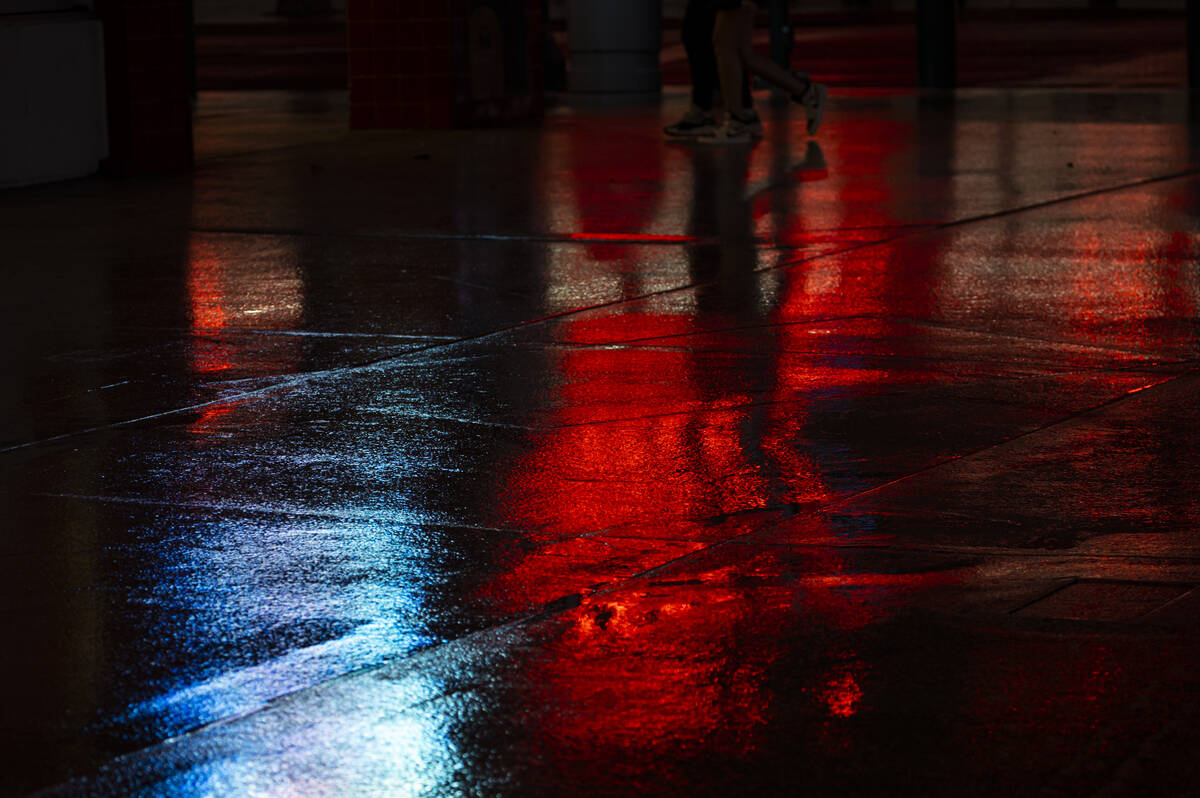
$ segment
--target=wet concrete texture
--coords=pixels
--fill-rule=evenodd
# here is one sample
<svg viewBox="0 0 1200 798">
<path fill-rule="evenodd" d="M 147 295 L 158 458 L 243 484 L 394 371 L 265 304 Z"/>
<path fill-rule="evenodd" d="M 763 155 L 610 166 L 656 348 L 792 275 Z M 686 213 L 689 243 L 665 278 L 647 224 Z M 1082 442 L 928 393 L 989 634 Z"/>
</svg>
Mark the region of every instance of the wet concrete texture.
<svg viewBox="0 0 1200 798">
<path fill-rule="evenodd" d="M 1192 794 L 1197 787 L 1197 711 L 1200 331 L 1200 153 L 1183 94 L 968 90 L 950 99 L 873 91 L 837 95 L 818 139 L 764 98 L 769 131 L 755 147 L 706 150 L 661 140 L 660 125 L 681 111 L 682 94 L 643 111 L 557 111 L 539 127 L 508 131 L 338 134 L 323 99 L 298 100 L 290 117 L 264 98 L 277 142 L 241 141 L 255 103 L 245 95 L 202 95 L 194 175 L 128 183 L 89 181 L 0 193 L 0 225 L 12 263 L 0 321 L 6 339 L 0 462 L 5 655 L 2 793 L 17 795 L 827 795 Z"/>
</svg>

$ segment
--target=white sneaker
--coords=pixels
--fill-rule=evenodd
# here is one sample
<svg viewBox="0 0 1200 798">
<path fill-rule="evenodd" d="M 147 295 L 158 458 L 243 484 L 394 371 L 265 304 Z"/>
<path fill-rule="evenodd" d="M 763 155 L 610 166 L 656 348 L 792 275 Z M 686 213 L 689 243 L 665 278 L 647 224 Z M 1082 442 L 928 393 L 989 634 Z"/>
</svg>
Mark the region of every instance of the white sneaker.
<svg viewBox="0 0 1200 798">
<path fill-rule="evenodd" d="M 711 144 L 747 144 L 752 143 L 753 137 L 748 125 L 728 115 L 725 121 L 711 133 L 696 139 L 698 143 Z"/>
</svg>

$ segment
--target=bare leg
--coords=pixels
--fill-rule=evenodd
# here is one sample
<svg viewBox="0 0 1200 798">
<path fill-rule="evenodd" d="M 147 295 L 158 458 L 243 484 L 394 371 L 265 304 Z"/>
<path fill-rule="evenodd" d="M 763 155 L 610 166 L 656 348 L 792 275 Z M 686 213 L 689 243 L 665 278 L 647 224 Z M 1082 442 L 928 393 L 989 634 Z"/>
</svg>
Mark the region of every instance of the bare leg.
<svg viewBox="0 0 1200 798">
<path fill-rule="evenodd" d="M 729 14 L 737 14 L 739 27 L 737 50 L 742 67 L 747 71 L 757 75 L 785 90 L 795 98 L 799 98 L 808 87 L 809 83 L 799 79 L 770 60 L 755 51 L 752 42 L 755 8 L 752 2 L 744 0 L 739 10 Z M 724 82 L 722 88 L 724 92 Z"/>
<path fill-rule="evenodd" d="M 723 9 L 717 11 L 713 33 L 713 42 L 717 63 L 719 83 L 727 115 L 741 107 L 743 76 L 743 70 L 740 48 L 741 39 L 744 26 L 741 20 L 743 13 L 741 9 L 729 10 Z"/>
</svg>

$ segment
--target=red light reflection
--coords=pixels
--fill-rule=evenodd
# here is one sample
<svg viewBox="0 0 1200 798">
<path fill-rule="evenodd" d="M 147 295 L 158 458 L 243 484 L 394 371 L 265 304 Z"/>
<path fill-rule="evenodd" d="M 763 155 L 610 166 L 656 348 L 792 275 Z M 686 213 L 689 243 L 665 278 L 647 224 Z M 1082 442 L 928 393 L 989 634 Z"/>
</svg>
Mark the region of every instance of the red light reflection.
<svg viewBox="0 0 1200 798">
<path fill-rule="evenodd" d="M 577 710 L 548 713 L 542 730 L 547 748 L 612 746 L 641 755 L 702 743 L 733 754 L 754 749 L 773 715 L 773 672 L 782 650 L 802 648 L 814 674 L 804 692 L 811 712 L 832 730 L 869 710 L 876 663 L 858 641 L 909 606 L 915 596 L 956 583 L 957 573 L 876 573 L 867 561 L 831 546 L 812 546 L 799 561 L 751 546 L 735 565 L 706 569 L 695 541 L 670 540 L 672 524 L 710 519 L 785 505 L 820 506 L 837 497 L 822 463 L 818 422 L 832 401 L 843 414 L 877 389 L 947 379 L 935 369 L 876 367 L 854 346 L 815 352 L 811 327 L 790 322 L 856 316 L 855 329 L 867 341 L 895 333 L 895 319 L 941 320 L 964 309 L 954 306 L 955 234 L 869 248 L 780 270 L 770 300 L 735 306 L 760 255 L 753 244 L 766 238 L 797 245 L 920 222 L 893 210 L 893 188 L 889 158 L 913 148 L 911 124 L 869 123 L 830 143 L 829 161 L 855 164 L 856 173 L 804 184 L 795 208 L 781 207 L 778 195 L 752 198 L 741 220 L 725 218 L 717 279 L 705 278 L 692 308 L 655 312 L 644 302 L 636 312 L 591 314 L 563 319 L 562 348 L 551 365 L 560 389 L 549 405 L 535 450 L 512 467 L 501 486 L 503 516 L 556 542 L 553 556 L 528 555 L 481 590 L 509 611 L 525 610 L 537 591 L 515 589 L 515 583 L 555 586 L 542 594 L 584 593 L 582 606 L 562 616 L 563 632 L 547 654 L 530 663 L 528 677 L 550 705 Z M 579 148 L 573 164 L 583 241 L 661 241 L 665 237 L 642 232 L 653 211 L 650 199 L 609 187 L 660 178 L 657 159 L 635 154 L 614 165 Z M 1101 243 L 1075 241 L 1076 269 L 1058 318 L 1099 334 L 1122 307 L 1130 318 L 1153 318 L 1165 302 L 1175 312 L 1195 312 L 1195 298 L 1154 289 L 1154 270 L 1125 269 L 1114 286 L 1098 280 Z M 615 529 L 628 537 L 653 527 L 660 539 L 612 561 L 580 546 L 579 572 L 570 540 Z M 1019 318 L 1026 296 L 1003 274 L 969 296 L 1008 318 Z M 679 580 L 639 578 L 607 594 L 614 580 L 649 570 L 690 552 Z M 1131 258 L 1186 261 L 1196 244 L 1182 234 L 1161 248 Z M 1082 692 L 1107 690 L 1103 662 L 1078 677 Z M 596 260 L 625 259 L 625 247 L 592 250 Z M 813 518 L 815 539 L 835 534 Z M 1080 227 L 1075 232 L 1084 238 L 1104 232 Z M 1013 700 L 1028 688 L 1015 682 Z M 727 275 L 731 263 L 747 274 Z M 853 451 L 840 454 L 843 469 Z M 1112 383 L 1125 391 L 1125 376 Z"/>
<path fill-rule="evenodd" d="M 205 386 L 212 381 L 293 373 L 304 356 L 304 340 L 297 336 L 278 336 L 271 333 L 298 329 L 302 318 L 303 296 L 301 282 L 288 265 L 272 262 L 270 268 L 262 268 L 253 251 L 223 245 L 220 240 L 197 235 L 190 243 L 187 283 L 188 309 L 192 328 L 189 348 L 190 370 L 196 378 L 201 392 L 197 399 L 205 402 L 213 397 L 204 393 Z M 210 433 L 232 409 L 228 404 L 205 406 L 188 428 L 191 433 L 201 437 Z"/>
<path fill-rule="evenodd" d="M 197 240 L 193 240 L 187 283 L 192 326 L 194 330 L 192 352 L 192 370 L 199 374 L 227 371 L 232 365 L 227 347 L 210 336 L 217 336 L 227 328 L 231 315 L 226 305 L 223 281 L 223 264 L 210 247 L 205 246 Z"/>
<path fill-rule="evenodd" d="M 647 235 L 646 230 L 656 211 L 661 193 L 663 149 L 661 142 L 641 136 L 615 136 L 604 126 L 585 126 L 572 129 L 569 141 L 569 180 L 576 188 L 575 197 L 581 229 L 570 233 L 576 240 L 593 241 L 588 247 L 589 255 L 597 261 L 622 261 L 630 255 L 629 247 L 623 242 Z M 651 242 L 655 236 L 642 239 Z"/>
<path fill-rule="evenodd" d="M 854 663 L 838 668 L 821 690 L 821 696 L 832 716 L 840 718 L 849 718 L 858 712 L 865 693 L 860 684 L 861 675 L 857 672 L 861 667 L 861 663 Z"/>
<path fill-rule="evenodd" d="M 687 312 L 641 312 L 583 316 L 564 321 L 563 343 L 553 367 L 561 387 L 539 434 L 539 447 L 511 470 L 502 489 L 505 518 L 554 540 L 621 526 L 627 536 L 653 526 L 670 537 L 672 524 L 792 504 L 815 507 L 833 495 L 808 444 L 811 396 L 833 386 L 849 394 L 895 376 L 851 361 L 835 365 L 812 355 L 806 327 L 773 323 L 858 310 L 862 290 L 883 297 L 906 294 L 886 261 L 853 284 L 800 269 L 784 271 L 776 302 L 751 319 L 744 308 Z M 530 676 L 564 706 L 605 706 L 605 711 L 557 715 L 543 731 L 554 744 L 581 745 L 616 739 L 621 747 L 649 749 L 669 741 L 722 739 L 726 750 L 748 750 L 772 713 L 768 677 L 780 638 L 803 617 L 814 615 L 844 636 L 891 615 L 914 590 L 927 589 L 942 576 L 865 574 L 830 548 L 807 554 L 800 585 L 781 580 L 778 563 L 758 562 L 762 579 L 746 587 L 751 571 L 741 566 L 703 572 L 668 588 L 628 587 L 611 596 L 596 592 L 574 613 L 552 656 Z M 663 239 L 641 232 L 653 210 L 636 195 L 616 199 L 608 185 L 658 178 L 653 167 L 634 155 L 615 165 L 582 149 L 573 163 L 583 232 L 575 240 L 601 240 L 620 231 L 622 241 Z M 831 228 L 889 225 L 887 186 L 880 180 L 867 198 L 862 182 L 843 183 L 845 193 L 809 214 L 762 206 L 751 200 L 741 216 L 746 224 L 776 224 L 775 236 L 795 241 Z M 550 549 L 562 556 L 527 555 L 483 589 L 492 600 L 513 611 L 532 596 L 516 584 L 546 584 L 561 592 L 573 576 L 572 546 L 559 542 Z M 868 699 L 860 655 L 843 649 L 813 653 L 837 664 L 811 690 L 814 708 L 833 722 L 853 716 Z M 700 543 L 660 539 L 609 566 L 581 549 L 576 591 L 642 571 L 698 548 Z M 701 164 L 721 190 L 697 189 L 726 207 L 730 185 L 745 185 L 745 172 L 731 181 L 721 168 L 760 169 L 759 165 L 727 159 Z M 757 262 L 749 230 L 728 230 L 730 247 L 751 248 L 747 257 L 721 258 L 748 277 Z M 745 350 L 747 333 L 761 350 L 750 356 L 721 357 L 720 352 Z M 671 346 L 588 346 L 613 341 L 660 342 Z M 900 149 L 905 130 L 876 131 Z M 607 260 L 625 253 L 598 249 L 591 256 Z M 873 152 L 882 160 L 891 151 L 875 143 Z"/>
</svg>

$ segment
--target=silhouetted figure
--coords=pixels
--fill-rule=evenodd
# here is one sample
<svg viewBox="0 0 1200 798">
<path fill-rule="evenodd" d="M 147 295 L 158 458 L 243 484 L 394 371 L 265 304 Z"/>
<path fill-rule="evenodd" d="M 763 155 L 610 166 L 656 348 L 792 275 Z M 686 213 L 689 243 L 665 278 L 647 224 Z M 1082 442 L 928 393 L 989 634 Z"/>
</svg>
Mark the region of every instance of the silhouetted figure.
<svg viewBox="0 0 1200 798">
<path fill-rule="evenodd" d="M 750 0 L 713 0 L 716 7 L 713 40 L 722 95 L 728 97 L 744 82 L 748 71 L 787 91 L 793 100 L 804 107 L 808 116 L 807 129 L 810 135 L 815 134 L 821 124 L 828 87 L 814 81 L 807 75 L 789 72 L 754 50 L 752 40 L 756 4 Z M 722 124 L 712 135 L 701 137 L 702 141 L 713 143 L 746 143 L 762 128 L 756 116 L 745 115 L 740 111 L 731 111 Z"/>
<path fill-rule="evenodd" d="M 679 121 L 663 129 L 668 135 L 680 137 L 694 137 L 712 134 L 718 128 L 713 106 L 718 96 L 719 80 L 717 60 L 713 44 L 713 36 L 717 8 L 714 0 L 688 0 L 682 22 L 681 37 L 687 56 L 692 83 L 692 101 L 688 110 Z M 743 118 L 753 118 L 757 123 L 757 115 L 754 111 L 749 76 L 744 74 L 741 81 L 740 107 Z"/>
</svg>

